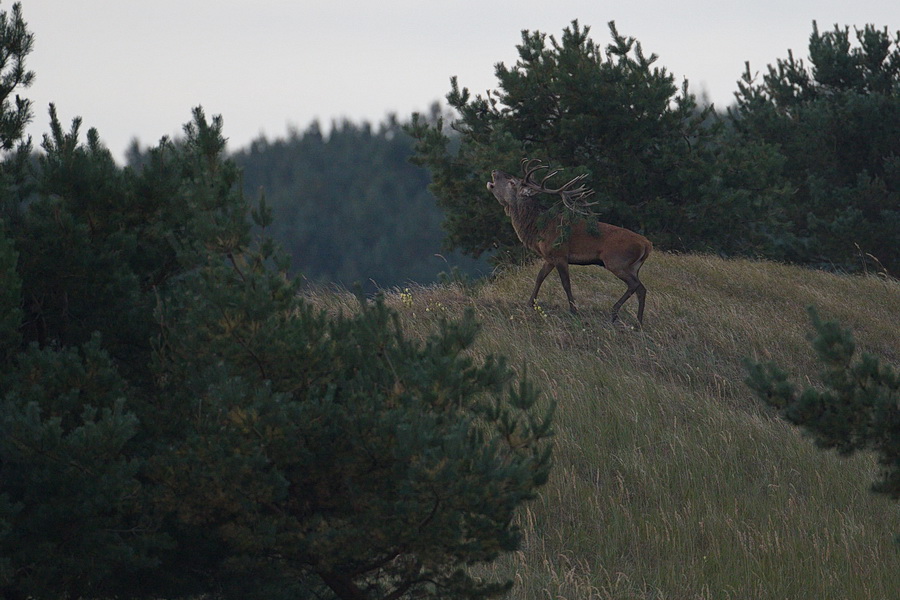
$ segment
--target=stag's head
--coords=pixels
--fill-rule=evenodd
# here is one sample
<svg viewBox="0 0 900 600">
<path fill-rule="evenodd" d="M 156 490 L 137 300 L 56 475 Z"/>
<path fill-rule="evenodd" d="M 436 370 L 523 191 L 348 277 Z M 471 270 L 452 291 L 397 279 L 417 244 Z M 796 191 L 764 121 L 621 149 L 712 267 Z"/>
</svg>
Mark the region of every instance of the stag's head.
<svg viewBox="0 0 900 600">
<path fill-rule="evenodd" d="M 561 187 L 553 189 L 546 187 L 546 181 L 558 174 L 560 170 L 553 170 L 548 172 L 539 183 L 534 180 L 535 173 L 545 169 L 549 170 L 548 166 L 542 164 L 540 160 L 533 160 L 523 159 L 522 164 L 524 176 L 520 178 L 498 170 L 492 171 L 492 180 L 487 183 L 487 187 L 503 207 L 508 210 L 513 205 L 533 197 L 540 193 L 559 194 L 567 206 L 574 209 L 574 201 L 580 201 L 592 194 L 592 190 L 583 185 L 584 175 L 577 176 Z"/>
<path fill-rule="evenodd" d="M 487 187 L 503 207 L 508 210 L 512 205 L 536 194 L 537 192 L 526 186 L 521 178 L 513 176 L 499 170 L 492 171 L 492 180 L 487 183 Z"/>
</svg>

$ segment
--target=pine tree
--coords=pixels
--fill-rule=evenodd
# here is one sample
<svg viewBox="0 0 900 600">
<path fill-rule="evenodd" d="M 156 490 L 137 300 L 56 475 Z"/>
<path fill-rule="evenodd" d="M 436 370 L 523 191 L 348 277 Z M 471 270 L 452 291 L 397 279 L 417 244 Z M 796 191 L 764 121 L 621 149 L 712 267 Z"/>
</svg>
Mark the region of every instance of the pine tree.
<svg viewBox="0 0 900 600">
<path fill-rule="evenodd" d="M 715 196 L 732 184 L 728 178 L 720 178 L 717 189 L 707 185 L 718 174 L 710 108 L 700 110 L 686 83 L 679 89 L 672 74 L 657 65 L 657 55 L 647 55 L 637 40 L 620 35 L 613 22 L 609 24 L 612 41 L 604 48 L 592 41 L 589 29 L 574 21 L 559 40 L 540 32 L 523 31 L 515 66 L 497 65 L 498 90 L 474 97 L 453 78 L 447 100 L 460 116 L 452 125 L 456 135 L 445 133 L 442 119 L 433 124 L 416 117 L 409 129 L 417 141 L 415 161 L 432 170 L 432 189 L 445 213 L 449 244 L 477 256 L 498 246 L 503 252 L 520 247 L 507 220 L 484 186 L 494 168 L 517 173 L 522 157 L 535 158 L 567 169 L 566 176 L 589 172 L 602 219 L 653 235 L 654 242 L 665 247 L 713 247 L 724 239 L 708 239 L 716 212 L 722 213 L 723 201 Z"/>
<path fill-rule="evenodd" d="M 0 593 L 5 598 L 106 597 L 129 588 L 129 576 L 156 563 L 152 552 L 161 546 L 154 522 L 143 511 L 144 488 L 139 476 L 142 460 L 130 446 L 138 432 L 138 420 L 129 401 L 129 388 L 103 348 L 101 338 L 97 336 L 79 348 L 58 349 L 30 347 L 16 356 L 12 366 L 0 374 L 0 386 L 5 391 L 0 401 Z"/>
<path fill-rule="evenodd" d="M 549 465 L 549 417 L 538 414 L 536 392 L 524 381 L 516 385 L 511 371 L 499 357 L 474 360 L 466 355 L 479 329 L 470 315 L 458 322 L 446 321 L 422 343 L 407 338 L 396 315 L 380 300 L 359 299 L 358 312 L 330 316 L 298 298 L 295 282 L 266 267 L 273 249 L 264 247 L 230 254 L 228 262 L 214 261 L 185 280 L 185 290 L 167 299 L 158 312 L 162 334 L 155 354 L 166 405 L 158 409 L 174 419 L 172 451 L 155 456 L 151 476 L 160 483 L 157 509 L 178 515 L 184 529 L 178 545 L 190 549 L 176 568 L 185 573 L 207 570 L 211 585 L 224 586 L 226 597 L 293 598 L 313 595 L 346 599 L 406 597 L 487 597 L 509 586 L 483 582 L 466 573 L 467 566 L 487 561 L 518 547 L 518 531 L 512 522 L 513 511 L 546 481 Z"/>
<path fill-rule="evenodd" d="M 38 162 L 32 196 L 13 207 L 18 225 L 0 247 L 3 273 L 9 277 L 2 301 L 12 309 L 3 325 L 4 361 L 0 367 L 0 552 L 0 596 L 24 598 L 138 596 L 153 594 L 145 577 L 172 548 L 172 536 L 161 526 L 166 516 L 153 511 L 145 467 L 161 439 L 152 437 L 149 400 L 157 394 L 151 376 L 153 313 L 159 294 L 170 293 L 171 282 L 219 252 L 221 242 L 249 236 L 245 203 L 233 190 L 237 171 L 219 162 L 224 145 L 219 118 L 209 124 L 199 108 L 182 144 L 163 143 L 154 156 L 166 156 L 166 167 L 151 177 L 151 165 L 140 178 L 117 167 L 93 130 L 84 145 L 79 138 L 80 119 L 65 133 L 51 108 L 51 133 L 43 140 L 45 153 Z"/>
<path fill-rule="evenodd" d="M 29 30 L 22 14 L 21 2 L 13 3 L 11 14 L 4 11 L 0 12 L 0 148 L 5 151 L 11 150 L 22 141 L 24 130 L 32 116 L 30 100 L 19 96 L 11 97 L 17 88 L 28 88 L 34 80 L 34 72 L 26 70 L 25 59 L 32 49 L 35 37 Z"/>
<path fill-rule="evenodd" d="M 518 547 L 514 512 L 546 482 L 550 465 L 550 409 L 540 407 L 538 392 L 499 357 L 474 358 L 471 349 L 478 327 L 471 316 L 442 323 L 421 342 L 403 332 L 399 317 L 381 301 L 360 300 L 359 309 L 336 315 L 319 310 L 298 295 L 298 281 L 287 276 L 288 262 L 270 239 L 251 237 L 251 217 L 260 228 L 272 222 L 264 201 L 252 209 L 239 187 L 241 171 L 224 155 L 223 120 L 195 109 L 180 141 L 163 140 L 138 168 L 119 169 L 93 129 L 81 141 L 79 118 L 65 131 L 51 106 L 50 129 L 25 194 L 20 153 L 7 157 L 0 195 L 17 227 L 0 226 L 0 391 L 0 596 L 17 600 L 71 598 L 412 598 L 486 597 L 510 587 L 474 578 L 468 569 Z"/>
<path fill-rule="evenodd" d="M 815 309 L 809 310 L 816 335 L 811 342 L 824 368 L 821 374 L 822 387 L 807 387 L 800 393 L 788 380 L 787 374 L 775 364 L 746 361 L 749 372 L 747 383 L 764 401 L 778 409 L 788 421 L 803 428 L 821 448 L 832 448 L 845 455 L 858 451 L 872 451 L 877 455 L 882 469 L 881 478 L 872 486 L 875 491 L 900 500 L 900 374 L 871 355 L 864 354 L 855 360 L 855 345 L 851 333 L 832 321 L 823 321 Z"/>
<path fill-rule="evenodd" d="M 785 258 L 799 262 L 855 269 L 867 263 L 890 272 L 896 272 L 900 259 L 895 241 L 900 225 L 900 109 L 900 32 L 892 35 L 871 25 L 855 30 L 856 46 L 847 27 L 820 32 L 815 23 L 809 41 L 809 65 L 789 52 L 787 58 L 770 65 L 760 80 L 756 78 L 747 65 L 730 119 L 738 135 L 736 142 L 764 143 L 776 147 L 783 160 L 776 176 L 784 178 L 795 192 L 782 205 L 788 230 L 784 236 Z"/>
</svg>

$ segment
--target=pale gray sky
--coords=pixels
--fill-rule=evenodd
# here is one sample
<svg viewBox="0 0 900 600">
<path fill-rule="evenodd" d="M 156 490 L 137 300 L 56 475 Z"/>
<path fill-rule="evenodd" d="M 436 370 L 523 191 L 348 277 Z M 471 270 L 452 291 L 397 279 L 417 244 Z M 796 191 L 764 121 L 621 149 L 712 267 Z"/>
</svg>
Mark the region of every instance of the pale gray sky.
<svg viewBox="0 0 900 600">
<path fill-rule="evenodd" d="M 404 119 L 415 110 L 423 111 L 449 91 L 449 78 L 457 74 L 460 84 L 479 94 L 496 86 L 494 63 L 514 64 L 523 28 L 557 36 L 574 18 L 591 27 L 593 41 L 605 45 L 610 40 L 606 22 L 615 20 L 620 34 L 637 38 L 680 82 L 686 77 L 695 93 L 705 91 L 719 107 L 730 103 L 747 59 L 755 72 L 786 56 L 788 48 L 805 60 L 813 19 L 823 31 L 837 24 L 861 27 L 868 22 L 895 32 L 900 28 L 900 3 L 895 0 L 680 0 L 502 0 L 447 0 L 440 2 L 416 0 L 22 0 L 24 16 L 37 40 L 27 64 L 38 76 L 25 95 L 34 101 L 35 118 L 28 130 L 37 145 L 48 128 L 47 106 L 53 101 L 66 127 L 75 115 L 84 118 L 83 128 L 94 127 L 118 159 L 135 136 L 145 145 L 155 144 L 162 135 L 178 135 L 193 106 L 202 105 L 208 114 L 222 114 L 231 151 L 245 146 L 262 134 L 271 139 L 284 136 L 291 126 L 302 130 L 318 119 L 326 130 L 333 120 L 381 122 L 391 112 Z M 0 8 L 10 10 L 12 1 L 0 0 Z"/>
</svg>

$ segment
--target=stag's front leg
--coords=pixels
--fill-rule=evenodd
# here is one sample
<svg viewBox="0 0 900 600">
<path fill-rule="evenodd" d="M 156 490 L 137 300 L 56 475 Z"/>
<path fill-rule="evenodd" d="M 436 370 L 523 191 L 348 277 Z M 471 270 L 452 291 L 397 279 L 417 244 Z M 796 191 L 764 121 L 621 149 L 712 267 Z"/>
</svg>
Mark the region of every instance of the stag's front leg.
<svg viewBox="0 0 900 600">
<path fill-rule="evenodd" d="M 543 282 L 549 273 L 554 269 L 555 265 L 549 262 L 545 262 L 541 268 L 537 275 L 534 289 L 529 301 L 529 307 L 534 308 L 539 290 Z"/>
</svg>

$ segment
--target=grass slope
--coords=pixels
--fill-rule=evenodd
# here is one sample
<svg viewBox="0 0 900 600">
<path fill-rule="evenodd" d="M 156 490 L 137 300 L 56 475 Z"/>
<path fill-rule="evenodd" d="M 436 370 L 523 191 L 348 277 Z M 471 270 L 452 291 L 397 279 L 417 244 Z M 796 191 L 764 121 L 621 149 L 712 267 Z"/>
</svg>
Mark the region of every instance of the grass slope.
<svg viewBox="0 0 900 600">
<path fill-rule="evenodd" d="M 515 579 L 512 597 L 530 599 L 891 599 L 900 597 L 900 548 L 893 540 L 900 532 L 900 505 L 868 491 L 878 469 L 872 456 L 841 457 L 817 447 L 759 403 L 743 383 L 742 357 L 770 358 L 795 373 L 800 383 L 819 372 L 808 337 L 811 330 L 805 307 L 813 303 L 825 319 L 836 319 L 854 331 L 858 348 L 900 365 L 900 283 L 873 277 L 841 276 L 764 262 L 657 253 L 646 264 L 641 275 L 649 291 L 644 331 L 607 324 L 607 313 L 625 287 L 609 273 L 595 267 L 572 268 L 573 290 L 582 312 L 569 317 L 559 280 L 552 276 L 542 289 L 540 310 L 525 308 L 538 265 L 512 270 L 473 291 L 451 285 L 391 292 L 387 300 L 402 313 L 407 333 L 430 331 L 440 314 L 455 315 L 473 307 L 483 327 L 477 352 L 503 354 L 527 373 L 556 404 L 555 470 L 541 497 L 519 514 L 524 534 L 521 550 L 496 562 L 484 575 Z M 630 300 L 622 317 L 632 323 L 636 300 Z M 319 301 L 352 305 L 347 299 L 319 297 Z"/>
</svg>

